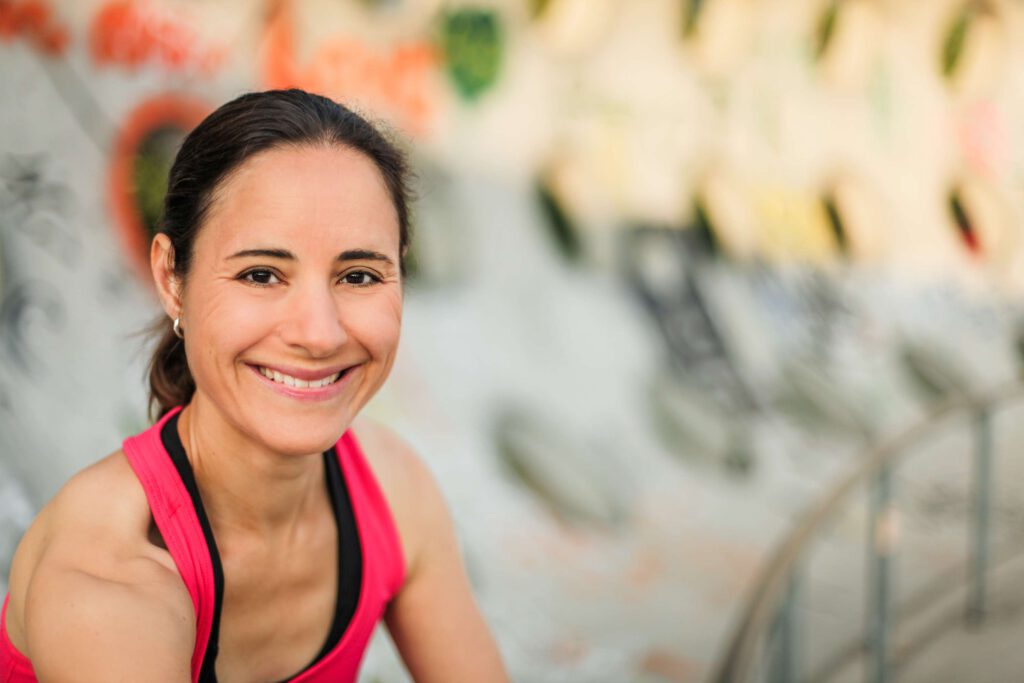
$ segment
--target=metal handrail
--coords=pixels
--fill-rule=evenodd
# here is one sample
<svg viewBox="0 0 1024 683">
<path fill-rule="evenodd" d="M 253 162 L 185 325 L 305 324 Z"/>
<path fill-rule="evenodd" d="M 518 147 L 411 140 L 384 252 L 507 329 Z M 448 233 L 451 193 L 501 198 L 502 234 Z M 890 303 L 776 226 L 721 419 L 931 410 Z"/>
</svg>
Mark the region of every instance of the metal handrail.
<svg viewBox="0 0 1024 683">
<path fill-rule="evenodd" d="M 954 417 L 962 417 L 966 414 L 985 415 L 1010 400 L 1024 397 L 1024 382 L 1016 380 L 977 394 L 953 397 L 942 402 L 919 422 L 885 441 L 867 448 L 860 454 L 861 466 L 841 481 L 831 492 L 802 515 L 799 522 L 773 554 L 750 595 L 746 609 L 711 679 L 712 683 L 741 683 L 747 679 L 760 635 L 767 632 L 773 618 L 778 617 L 776 609 L 784 593 L 793 591 L 791 581 L 796 563 L 802 556 L 807 545 L 815 535 L 842 507 L 849 496 L 863 484 L 885 472 L 916 442 Z M 976 607 L 983 606 L 984 595 L 974 595 Z M 983 443 L 981 448 L 990 447 L 991 443 Z"/>
</svg>

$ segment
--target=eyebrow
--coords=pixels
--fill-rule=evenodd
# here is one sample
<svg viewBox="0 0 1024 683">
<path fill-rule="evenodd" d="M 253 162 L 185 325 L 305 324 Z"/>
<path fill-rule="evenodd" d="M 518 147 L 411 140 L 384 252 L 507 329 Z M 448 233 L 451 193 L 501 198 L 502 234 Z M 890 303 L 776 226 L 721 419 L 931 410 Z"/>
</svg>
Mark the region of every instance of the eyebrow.
<svg viewBox="0 0 1024 683">
<path fill-rule="evenodd" d="M 265 257 L 286 260 L 299 260 L 290 251 L 283 249 L 257 248 L 241 250 L 228 257 L 230 259 L 249 257 Z M 336 256 L 335 261 L 367 260 L 380 261 L 394 266 L 393 260 L 385 254 L 376 251 L 365 249 L 354 249 L 344 251 Z"/>
</svg>

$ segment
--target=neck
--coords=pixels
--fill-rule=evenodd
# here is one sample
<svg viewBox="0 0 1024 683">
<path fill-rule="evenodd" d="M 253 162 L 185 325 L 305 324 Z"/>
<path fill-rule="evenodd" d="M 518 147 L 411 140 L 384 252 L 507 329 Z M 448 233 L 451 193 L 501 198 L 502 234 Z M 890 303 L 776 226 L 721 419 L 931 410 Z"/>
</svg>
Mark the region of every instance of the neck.
<svg viewBox="0 0 1024 683">
<path fill-rule="evenodd" d="M 325 495 L 323 465 L 320 453 L 300 457 L 282 455 L 249 438 L 224 419 L 219 410 L 197 393 L 179 416 L 178 431 L 195 476 L 210 523 L 221 534 L 256 534 L 265 539 L 294 535 Z"/>
</svg>

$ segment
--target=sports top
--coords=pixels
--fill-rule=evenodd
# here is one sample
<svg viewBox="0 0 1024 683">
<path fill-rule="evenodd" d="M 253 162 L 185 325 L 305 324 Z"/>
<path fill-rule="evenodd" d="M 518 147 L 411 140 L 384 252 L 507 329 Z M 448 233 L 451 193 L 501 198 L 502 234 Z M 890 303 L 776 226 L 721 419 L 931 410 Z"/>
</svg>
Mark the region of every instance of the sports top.
<svg viewBox="0 0 1024 683">
<path fill-rule="evenodd" d="M 404 581 L 405 567 L 398 533 L 385 499 L 351 430 L 345 432 L 333 448 L 323 453 L 328 488 L 338 528 L 338 592 L 332 627 L 319 654 L 304 668 L 286 680 L 290 683 L 354 682 L 367 645 L 378 620 Z M 176 428 L 181 407 L 175 407 L 144 432 L 124 441 L 123 450 L 144 490 L 156 525 L 191 597 L 196 614 L 196 640 L 191 663 L 192 683 L 216 683 L 215 668 L 224 579 L 217 547 L 196 483 Z M 0 683 L 38 683 L 29 660 L 14 648 L 6 633 L 6 597 L 0 615 Z"/>
</svg>

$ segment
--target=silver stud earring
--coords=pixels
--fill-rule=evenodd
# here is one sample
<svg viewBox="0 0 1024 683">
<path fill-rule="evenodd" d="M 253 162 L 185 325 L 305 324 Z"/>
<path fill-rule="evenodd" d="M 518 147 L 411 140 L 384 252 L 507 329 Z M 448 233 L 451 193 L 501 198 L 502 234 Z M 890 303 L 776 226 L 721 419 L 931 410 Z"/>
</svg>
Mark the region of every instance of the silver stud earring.
<svg viewBox="0 0 1024 683">
<path fill-rule="evenodd" d="M 172 330 L 175 335 L 180 339 L 184 340 L 184 335 L 183 331 L 180 326 L 180 317 L 176 317 L 173 322 Z"/>
</svg>

